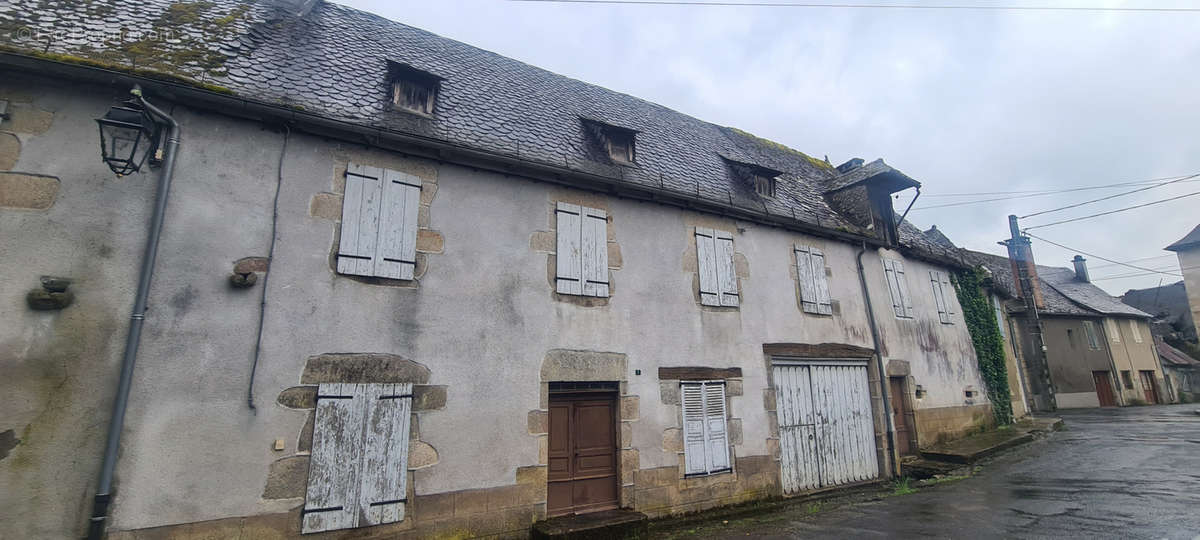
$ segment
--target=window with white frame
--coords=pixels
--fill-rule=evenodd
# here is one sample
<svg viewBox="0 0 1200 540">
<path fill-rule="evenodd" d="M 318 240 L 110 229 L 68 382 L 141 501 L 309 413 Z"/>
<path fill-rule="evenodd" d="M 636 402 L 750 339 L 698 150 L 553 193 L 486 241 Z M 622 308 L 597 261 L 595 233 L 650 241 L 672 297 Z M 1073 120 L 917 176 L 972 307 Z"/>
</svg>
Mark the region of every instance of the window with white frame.
<svg viewBox="0 0 1200 540">
<path fill-rule="evenodd" d="M 415 267 L 415 252 L 421 184 L 421 179 L 408 173 L 351 163 L 347 166 L 340 236 L 337 259 L 337 271 L 342 274 L 405 280 L 413 280 Z"/>
<path fill-rule="evenodd" d="M 902 261 L 893 259 L 883 258 L 883 264 L 894 311 L 896 318 L 907 319 L 913 318 L 913 309 Z"/>
<path fill-rule="evenodd" d="M 378 384 L 322 383 L 318 388 L 306 498 L 302 512 L 302 533 L 309 533 L 384 524 L 402 521 L 405 517 L 407 470 L 412 390 L 411 383 Z"/>
<path fill-rule="evenodd" d="M 937 308 L 940 322 L 944 324 L 953 324 L 953 314 L 954 316 L 952 296 L 955 294 L 953 287 L 950 282 L 948 273 L 941 271 L 934 270 L 929 273 L 933 294 Z"/>
<path fill-rule="evenodd" d="M 563 202 L 558 202 L 556 210 L 556 292 L 563 294 L 599 297 L 609 297 L 609 283 L 607 237 L 607 218 L 606 211 Z"/>
<path fill-rule="evenodd" d="M 1119 327 L 1114 319 L 1108 318 L 1110 319 L 1105 319 L 1105 324 L 1106 330 L 1109 335 L 1110 339 L 1113 343 L 1120 343 L 1121 341 Z"/>
<path fill-rule="evenodd" d="M 1094 321 L 1083 321 L 1083 325 L 1088 343 L 1089 348 L 1093 350 L 1098 350 L 1102 347 L 1097 332 Z"/>
<path fill-rule="evenodd" d="M 697 251 L 700 299 L 702 305 L 734 307 L 740 305 L 736 273 L 733 259 L 734 253 L 732 233 L 701 227 L 695 227 L 695 236 Z"/>
<path fill-rule="evenodd" d="M 681 393 L 685 462 L 685 475 L 704 475 L 731 470 L 731 465 L 727 425 L 727 411 L 724 381 L 681 382 Z"/>
<path fill-rule="evenodd" d="M 815 247 L 796 244 L 794 250 L 800 291 L 802 310 L 807 313 L 823 315 L 832 315 L 832 309 L 824 254 L 821 250 Z"/>
<path fill-rule="evenodd" d="M 1136 320 L 1130 319 L 1129 318 L 1128 322 L 1131 334 L 1136 344 L 1137 343 L 1142 343 L 1143 339 L 1140 330 L 1140 328 Z"/>
<path fill-rule="evenodd" d="M 1002 338 L 1007 338 L 1006 332 L 1004 314 L 1004 310 L 1002 302 L 998 296 L 992 294 L 991 299 L 999 331 Z"/>
</svg>

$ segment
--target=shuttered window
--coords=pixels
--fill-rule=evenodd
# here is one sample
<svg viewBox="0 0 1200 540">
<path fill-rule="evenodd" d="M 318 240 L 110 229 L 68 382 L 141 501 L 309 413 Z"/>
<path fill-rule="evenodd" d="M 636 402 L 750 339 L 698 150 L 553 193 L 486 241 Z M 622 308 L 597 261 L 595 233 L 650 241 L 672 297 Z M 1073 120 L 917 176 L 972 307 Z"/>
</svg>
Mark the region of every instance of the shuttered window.
<svg viewBox="0 0 1200 540">
<path fill-rule="evenodd" d="M 992 294 L 991 299 L 999 331 L 1002 338 L 1007 338 L 1005 324 L 1003 306 L 1002 302 L 998 296 Z"/>
<path fill-rule="evenodd" d="M 1120 343 L 1121 341 L 1119 327 L 1114 319 L 1105 319 L 1105 324 L 1107 332 L 1110 336 L 1110 340 L 1115 343 Z"/>
<path fill-rule="evenodd" d="M 729 445 L 727 431 L 725 385 L 723 381 L 709 381 L 707 382 L 686 382 L 681 384 L 682 410 L 684 431 L 685 475 L 701 475 L 730 470 Z"/>
<path fill-rule="evenodd" d="M 1142 343 L 1143 339 L 1140 332 L 1140 328 L 1136 320 L 1129 319 L 1128 322 L 1130 329 L 1132 335 L 1135 343 Z"/>
<path fill-rule="evenodd" d="M 380 384 L 326 383 L 319 385 L 306 499 L 303 510 L 302 533 L 309 533 L 398 522 L 405 518 L 407 456 L 409 437 L 412 384 Z"/>
<path fill-rule="evenodd" d="M 913 318 L 913 309 L 902 262 L 898 260 L 883 258 L 883 264 L 892 302 L 894 312 L 897 318 Z"/>
<path fill-rule="evenodd" d="M 418 208 L 420 199 L 421 181 L 418 177 L 402 172 L 350 163 L 347 168 L 337 265 L 338 272 L 342 274 L 410 280 L 414 275 Z"/>
<path fill-rule="evenodd" d="M 825 258 L 822 251 L 815 247 L 796 245 L 794 249 L 798 276 L 802 308 L 804 312 L 824 315 L 832 315 L 831 303 L 826 272 Z"/>
<path fill-rule="evenodd" d="M 953 304 L 949 295 L 954 294 L 947 272 L 938 271 L 934 270 L 929 273 L 933 294 L 938 311 L 940 321 L 944 324 L 953 324 Z"/>
<path fill-rule="evenodd" d="M 1099 350 L 1101 347 L 1100 341 L 1093 321 L 1083 321 L 1083 325 L 1090 350 Z"/>
<path fill-rule="evenodd" d="M 698 226 L 695 230 L 699 275 L 701 304 L 711 306 L 726 306 L 735 307 L 739 305 L 739 299 L 736 275 L 733 259 L 733 239 L 731 233 Z"/>
<path fill-rule="evenodd" d="M 556 212 L 557 245 L 556 254 L 556 291 L 562 294 L 602 297 L 609 296 L 607 241 L 607 219 L 605 211 L 567 203 L 558 202 Z"/>
</svg>

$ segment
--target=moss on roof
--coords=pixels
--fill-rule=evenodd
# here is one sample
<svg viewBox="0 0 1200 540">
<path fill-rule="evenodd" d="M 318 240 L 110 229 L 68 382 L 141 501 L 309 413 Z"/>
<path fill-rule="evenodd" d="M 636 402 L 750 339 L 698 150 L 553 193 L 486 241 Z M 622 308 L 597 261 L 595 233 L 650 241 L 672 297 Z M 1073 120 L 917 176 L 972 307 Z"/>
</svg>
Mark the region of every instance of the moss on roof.
<svg viewBox="0 0 1200 540">
<path fill-rule="evenodd" d="M 823 160 L 814 158 L 804 153 L 777 142 L 757 136 L 745 131 L 732 127 L 727 128 L 735 133 L 759 144 L 765 146 L 781 151 L 793 154 L 807 160 L 811 164 L 827 171 L 833 172 L 834 168 L 828 163 Z"/>
</svg>

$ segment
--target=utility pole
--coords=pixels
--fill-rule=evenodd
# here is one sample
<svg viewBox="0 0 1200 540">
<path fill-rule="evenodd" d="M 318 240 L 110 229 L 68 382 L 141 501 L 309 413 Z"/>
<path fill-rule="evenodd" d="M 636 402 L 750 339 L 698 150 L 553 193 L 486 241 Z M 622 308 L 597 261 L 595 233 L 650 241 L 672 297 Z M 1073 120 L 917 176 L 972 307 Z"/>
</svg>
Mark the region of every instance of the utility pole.
<svg viewBox="0 0 1200 540">
<path fill-rule="evenodd" d="M 1041 301 L 1041 292 L 1037 280 L 1036 265 L 1033 258 L 1030 238 L 1020 233 L 1017 216 L 1009 215 L 1010 238 L 1002 243 L 1007 246 L 1010 260 L 1025 307 L 1025 316 L 1022 320 L 1028 339 L 1022 343 L 1025 354 L 1026 369 L 1030 376 L 1030 385 L 1032 389 L 1032 409 L 1042 411 L 1052 411 L 1057 409 L 1052 383 L 1049 372 L 1041 322 L 1038 313 L 1038 306 Z"/>
</svg>

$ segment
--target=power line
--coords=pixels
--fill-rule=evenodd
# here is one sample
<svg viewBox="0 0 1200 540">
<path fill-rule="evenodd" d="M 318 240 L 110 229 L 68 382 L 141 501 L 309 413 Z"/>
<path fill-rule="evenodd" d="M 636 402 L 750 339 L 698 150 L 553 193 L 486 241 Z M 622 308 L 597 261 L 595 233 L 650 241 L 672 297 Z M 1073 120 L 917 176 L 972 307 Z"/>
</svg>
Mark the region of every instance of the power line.
<svg viewBox="0 0 1200 540">
<path fill-rule="evenodd" d="M 1103 7 L 1031 6 L 1015 6 L 940 4 L 878 4 L 858 3 L 848 4 L 830 3 L 788 2 L 773 3 L 769 2 L 734 2 L 730 1 L 698 2 L 679 0 L 508 0 L 516 2 L 542 3 L 583 4 L 637 5 L 695 6 L 714 7 L 776 7 L 801 8 L 870 9 L 917 10 L 1010 11 L 1103 12 L 1163 12 L 1167 13 L 1200 12 L 1199 8 Z"/>
<path fill-rule="evenodd" d="M 1131 277 L 1135 277 L 1158 274 L 1160 272 L 1139 272 L 1135 273 L 1131 273 L 1116 275 L 1105 276 L 1097 278 L 1090 278 L 1091 281 L 1115 279 Z M 1193 266 L 1180 269 L 1183 270 L 1188 270 L 1200 268 L 1200 266 Z"/>
<path fill-rule="evenodd" d="M 1103 197 L 1070 205 L 1020 216 L 1019 219 L 1023 219 L 1044 214 L 1078 207 L 1135 193 L 1183 181 L 1200 176 L 1199 173 L 1177 179 L 1159 183 L 1129 191 Z"/>
<path fill-rule="evenodd" d="M 1124 261 L 1122 262 L 1128 263 L 1151 260 L 1156 259 L 1169 257 L 1173 258 L 1177 256 L 1171 252 L 1170 254 L 1160 255 L 1129 260 Z M 1097 265 L 1091 268 L 1094 269 L 1103 268 L 1111 266 L 1117 266 L 1114 264 L 1106 264 L 1102 265 Z"/>
<path fill-rule="evenodd" d="M 1025 234 L 1031 237 L 1061 248 L 1118 265 L 1125 266 L 1150 273 L 1169 275 L 1176 277 L 1183 277 L 1179 274 L 1176 274 L 1155 270 L 1148 268 L 1121 262 L 1110 259 L 1080 250 L 1054 242 L 1044 238 L 1026 232 Z"/>
<path fill-rule="evenodd" d="M 1026 227 L 1025 230 L 1036 228 L 1040 228 L 1094 218 L 1144 207 L 1176 200 L 1197 195 L 1200 195 L 1200 191 L 1187 194 L 1137 205 L 1095 214 L 1068 219 L 1029 227 Z"/>
<path fill-rule="evenodd" d="M 972 201 L 959 201 L 935 205 L 915 207 L 912 211 L 979 204 L 992 202 L 1027 198 L 1073 192 L 1150 184 L 1159 185 L 1165 180 L 1169 181 L 1190 182 L 1200 181 L 1199 174 L 1158 178 L 1144 181 L 1124 182 L 1099 186 L 1068 188 L 1057 190 L 1050 190 L 1032 191 L 1027 193 L 1019 192 L 981 192 L 976 195 L 992 195 L 1013 194 L 1013 196 L 991 198 Z M 958 194 L 947 194 L 943 196 L 969 196 L 969 193 L 960 193 Z M 938 194 L 927 194 L 926 197 L 935 196 L 941 196 Z"/>
</svg>

